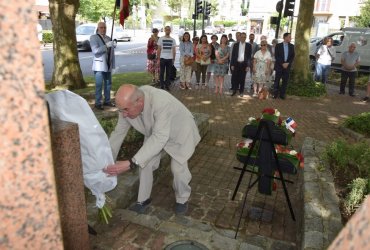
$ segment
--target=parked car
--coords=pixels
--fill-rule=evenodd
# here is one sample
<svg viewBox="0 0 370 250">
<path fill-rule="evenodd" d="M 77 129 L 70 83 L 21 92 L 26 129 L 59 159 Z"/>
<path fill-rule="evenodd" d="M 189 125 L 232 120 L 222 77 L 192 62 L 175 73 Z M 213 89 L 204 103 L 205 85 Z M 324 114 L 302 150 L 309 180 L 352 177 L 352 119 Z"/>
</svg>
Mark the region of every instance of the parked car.
<svg viewBox="0 0 370 250">
<path fill-rule="evenodd" d="M 223 25 L 217 25 L 216 27 L 215 25 L 216 33 L 221 34 L 225 33 L 225 29 Z"/>
<path fill-rule="evenodd" d="M 126 41 L 130 42 L 131 40 L 131 36 L 120 26 L 116 26 L 113 33 L 113 40 L 120 41 Z"/>
<path fill-rule="evenodd" d="M 205 29 L 205 34 L 207 35 L 208 34 L 212 34 L 210 35 L 215 34 L 217 33 L 217 32 L 215 27 L 211 26 L 206 26 Z"/>
<path fill-rule="evenodd" d="M 77 47 L 80 51 L 81 50 L 91 51 L 90 41 L 90 36 L 96 33 L 97 29 L 97 24 L 91 23 L 87 23 L 89 24 L 83 24 L 79 26 L 76 29 L 76 33 Z"/>
<path fill-rule="evenodd" d="M 239 26 L 237 25 L 233 25 L 235 26 L 232 26 L 231 30 L 234 31 L 238 31 L 239 30 Z"/>
</svg>

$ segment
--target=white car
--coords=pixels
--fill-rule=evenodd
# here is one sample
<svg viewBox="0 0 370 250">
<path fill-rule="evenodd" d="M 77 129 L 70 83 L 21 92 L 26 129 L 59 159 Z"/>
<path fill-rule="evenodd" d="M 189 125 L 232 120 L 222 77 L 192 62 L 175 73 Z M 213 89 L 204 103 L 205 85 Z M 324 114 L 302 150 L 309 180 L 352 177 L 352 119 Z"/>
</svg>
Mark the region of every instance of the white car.
<svg viewBox="0 0 370 250">
<path fill-rule="evenodd" d="M 215 34 L 217 33 L 217 32 L 215 27 L 211 26 L 209 26 L 205 27 L 205 31 L 204 29 L 206 35 L 208 34 L 212 34 L 210 35 Z"/>
<path fill-rule="evenodd" d="M 131 40 L 131 36 L 120 26 L 116 26 L 113 33 L 113 40 L 118 41 L 126 41 L 130 42 Z M 109 33 L 112 31 L 106 31 Z"/>
</svg>

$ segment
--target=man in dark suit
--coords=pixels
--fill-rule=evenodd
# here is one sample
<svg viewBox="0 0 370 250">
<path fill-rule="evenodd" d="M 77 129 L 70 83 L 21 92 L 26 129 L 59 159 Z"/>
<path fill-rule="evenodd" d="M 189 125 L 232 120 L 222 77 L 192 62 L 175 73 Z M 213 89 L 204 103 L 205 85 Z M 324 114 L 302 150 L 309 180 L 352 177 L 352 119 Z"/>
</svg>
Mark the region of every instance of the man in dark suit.
<svg viewBox="0 0 370 250">
<path fill-rule="evenodd" d="M 233 92 L 231 96 L 235 95 L 237 90 L 239 90 L 240 97 L 243 97 L 244 87 L 245 80 L 246 74 L 251 64 L 250 59 L 251 59 L 252 49 L 251 44 L 245 42 L 246 40 L 246 33 L 242 32 L 240 36 L 240 42 L 234 44 L 232 51 L 230 67 L 232 72 L 232 80 L 231 78 Z"/>
<path fill-rule="evenodd" d="M 275 58 L 276 60 L 274 69 L 276 73 L 275 77 L 274 86 L 274 98 L 280 97 L 281 99 L 285 99 L 286 95 L 286 90 L 289 78 L 290 69 L 295 56 L 294 47 L 295 46 L 290 43 L 291 39 L 291 33 L 284 33 L 283 37 L 284 41 L 276 45 L 275 52 Z M 281 78 L 283 83 L 279 87 Z"/>
</svg>

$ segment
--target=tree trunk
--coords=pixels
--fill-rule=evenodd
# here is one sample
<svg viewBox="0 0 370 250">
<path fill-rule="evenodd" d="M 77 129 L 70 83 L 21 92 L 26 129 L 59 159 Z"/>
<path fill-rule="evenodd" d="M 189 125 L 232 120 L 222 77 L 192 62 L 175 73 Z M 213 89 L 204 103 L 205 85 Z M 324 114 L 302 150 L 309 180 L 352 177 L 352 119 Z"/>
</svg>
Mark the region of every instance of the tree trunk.
<svg viewBox="0 0 370 250">
<path fill-rule="evenodd" d="M 54 55 L 54 69 L 52 79 L 52 86 L 62 86 L 68 89 L 77 89 L 87 87 L 83 77 L 78 58 L 77 46 L 75 28 L 75 19 L 79 6 L 79 0 L 49 0 L 50 13 L 52 24 L 52 29 L 54 37 L 53 47 Z"/>
<path fill-rule="evenodd" d="M 296 29 L 295 40 L 295 49 L 294 70 L 293 68 L 294 73 L 291 80 L 295 82 L 299 81 L 308 82 L 312 79 L 310 76 L 309 51 L 309 41 L 311 34 L 311 29 L 313 17 L 314 3 L 316 2 L 312 0 L 301 0 L 300 3 L 299 12 Z"/>
</svg>

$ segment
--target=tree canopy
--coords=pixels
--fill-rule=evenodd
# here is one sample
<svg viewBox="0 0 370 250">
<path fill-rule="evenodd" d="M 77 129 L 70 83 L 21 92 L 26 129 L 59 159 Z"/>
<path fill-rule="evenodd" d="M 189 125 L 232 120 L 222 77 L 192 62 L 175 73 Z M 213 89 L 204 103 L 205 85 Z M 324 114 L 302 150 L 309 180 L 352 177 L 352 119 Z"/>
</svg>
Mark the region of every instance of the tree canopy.
<svg viewBox="0 0 370 250">
<path fill-rule="evenodd" d="M 360 15 L 355 18 L 355 21 L 358 27 L 369 27 L 370 25 L 370 0 L 366 0 L 368 1 L 364 2 L 363 6 L 362 6 L 360 11 Z"/>
</svg>

